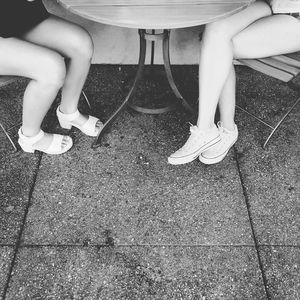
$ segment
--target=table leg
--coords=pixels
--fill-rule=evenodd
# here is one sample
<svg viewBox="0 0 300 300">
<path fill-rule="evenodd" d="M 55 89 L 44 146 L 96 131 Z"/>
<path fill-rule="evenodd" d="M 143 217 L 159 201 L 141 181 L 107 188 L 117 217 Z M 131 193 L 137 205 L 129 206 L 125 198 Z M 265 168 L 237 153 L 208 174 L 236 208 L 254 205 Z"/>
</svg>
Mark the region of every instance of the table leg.
<svg viewBox="0 0 300 300">
<path fill-rule="evenodd" d="M 163 56 L 164 66 L 167 77 L 169 84 L 172 89 L 173 92 L 177 98 L 186 109 L 187 110 L 193 114 L 196 113 L 183 97 L 179 91 L 176 85 L 172 74 L 170 62 L 170 56 L 169 45 L 170 37 L 169 39 L 170 34 L 170 30 L 165 30 L 165 35 L 163 41 Z"/>
<path fill-rule="evenodd" d="M 170 30 L 165 30 L 161 33 L 155 33 L 155 30 L 152 31 L 152 33 L 147 33 L 146 30 L 142 30 L 142 38 L 151 41 L 152 45 L 151 60 L 151 66 L 153 63 L 153 55 L 154 51 L 153 50 L 154 42 L 162 41 L 163 45 L 162 49 L 163 51 L 163 58 L 165 73 L 169 84 L 172 90 L 180 104 L 184 106 L 185 109 L 193 114 L 195 112 L 192 108 L 183 97 L 179 91 L 176 85 L 172 74 L 170 60 L 169 42 L 170 40 Z M 165 107 L 159 108 L 147 108 L 136 105 L 129 103 L 128 105 L 137 112 L 149 114 L 160 114 L 169 112 L 175 110 L 178 106 L 178 102 Z"/>
<path fill-rule="evenodd" d="M 145 30 L 140 30 L 140 36 L 141 38 L 146 40 L 147 41 L 151 41 L 151 66 L 155 65 L 154 64 L 154 47 L 156 42 L 163 42 L 165 38 L 166 39 L 169 39 L 168 32 L 167 30 L 163 30 L 163 32 L 158 33 L 154 30 L 152 30 L 150 34 Z M 178 103 L 174 103 L 164 107 L 158 108 L 151 108 L 143 107 L 129 102 L 128 106 L 134 110 L 141 113 L 148 114 L 161 114 L 176 110 L 177 106 L 178 108 Z M 160 73 L 152 72 L 152 75 L 156 73 L 156 76 L 154 75 L 157 80 L 157 76 L 162 74 Z M 165 71 L 163 75 L 164 76 L 166 76 Z"/>
<path fill-rule="evenodd" d="M 92 148 L 96 148 L 100 146 L 100 141 L 104 134 L 105 133 L 121 111 L 125 109 L 128 104 L 128 102 L 131 97 L 137 86 L 137 84 L 141 77 L 144 68 L 146 55 L 146 40 L 142 38 L 141 30 L 139 30 L 140 36 L 140 47 L 139 60 L 138 69 L 132 86 L 128 94 L 125 99 L 121 105 L 114 113 L 105 123 L 102 129 L 99 133 L 98 135 L 95 139 L 92 145 Z"/>
<path fill-rule="evenodd" d="M 131 104 L 129 102 L 130 99 L 137 86 L 137 84 L 141 77 L 145 65 L 146 49 L 146 40 L 152 41 L 152 50 L 153 48 L 153 42 L 162 41 L 163 43 L 163 55 L 164 67 L 168 82 L 171 88 L 177 99 L 183 106 L 187 110 L 193 114 L 195 113 L 191 106 L 187 102 L 180 93 L 174 81 L 171 69 L 170 60 L 169 42 L 170 36 L 170 30 L 164 30 L 163 33 L 156 33 L 153 30 L 152 33 L 147 33 L 147 31 L 143 29 L 139 29 L 140 41 L 140 49 L 138 69 L 132 86 L 127 96 L 121 105 L 109 119 L 105 122 L 104 126 L 92 144 L 92 148 L 96 148 L 101 145 L 100 141 L 104 134 L 117 117 L 119 113 L 123 110 L 128 106 L 137 111 L 142 113 L 155 114 L 159 114 L 168 112 L 174 110 L 176 107 L 176 103 L 173 104 L 166 107 L 153 109 L 149 108 L 146 108 Z M 153 55 L 150 60 L 153 61 Z"/>
</svg>

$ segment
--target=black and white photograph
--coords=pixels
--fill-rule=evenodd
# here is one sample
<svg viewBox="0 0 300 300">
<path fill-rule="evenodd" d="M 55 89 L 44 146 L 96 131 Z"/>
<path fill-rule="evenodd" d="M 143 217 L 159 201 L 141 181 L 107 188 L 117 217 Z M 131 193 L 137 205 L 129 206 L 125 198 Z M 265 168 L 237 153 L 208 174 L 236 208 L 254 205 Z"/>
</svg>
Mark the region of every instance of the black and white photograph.
<svg viewBox="0 0 300 300">
<path fill-rule="evenodd" d="M 300 300 L 300 0 L 0 0 L 0 300 Z"/>
</svg>

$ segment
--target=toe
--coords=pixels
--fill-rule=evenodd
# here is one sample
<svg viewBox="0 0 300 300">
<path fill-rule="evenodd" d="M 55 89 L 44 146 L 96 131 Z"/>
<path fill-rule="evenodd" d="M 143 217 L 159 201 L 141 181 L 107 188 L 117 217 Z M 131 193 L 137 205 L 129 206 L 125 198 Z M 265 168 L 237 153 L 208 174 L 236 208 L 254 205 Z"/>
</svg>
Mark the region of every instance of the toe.
<svg viewBox="0 0 300 300">
<path fill-rule="evenodd" d="M 62 149 L 66 147 L 70 142 L 71 138 L 68 136 L 64 136 L 62 142 Z"/>
<path fill-rule="evenodd" d="M 95 127 L 95 131 L 98 132 L 99 132 L 103 125 L 103 123 L 99 120 L 98 120 Z"/>
</svg>

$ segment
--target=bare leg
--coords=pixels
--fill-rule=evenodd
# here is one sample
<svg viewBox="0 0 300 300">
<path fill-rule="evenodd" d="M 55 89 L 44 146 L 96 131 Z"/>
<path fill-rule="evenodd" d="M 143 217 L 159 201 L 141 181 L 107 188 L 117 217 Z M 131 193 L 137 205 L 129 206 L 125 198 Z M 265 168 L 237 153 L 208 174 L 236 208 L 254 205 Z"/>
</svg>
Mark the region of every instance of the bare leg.
<svg viewBox="0 0 300 300">
<path fill-rule="evenodd" d="M 237 138 L 237 130 L 233 121 L 235 98 L 235 76 L 232 64 L 233 58 L 233 53 L 232 38 L 251 24 L 257 20 L 271 14 L 270 7 L 264 2 L 258 1 L 243 11 L 226 19 L 207 25 L 204 32 L 202 42 L 199 67 L 199 110 L 197 126 L 191 126 L 190 130 L 191 134 L 185 144 L 168 158 L 168 162 L 172 164 L 182 164 L 190 162 L 198 157 L 201 162 L 209 164 L 221 161 L 226 155 L 229 149 Z M 222 114 L 221 118 L 229 127 L 233 126 L 234 129 L 232 133 L 222 129 L 218 130 L 214 123 L 216 108 L 219 101 L 221 101 L 220 105 Z"/>
<path fill-rule="evenodd" d="M 277 15 L 260 19 L 249 26 L 238 34 L 232 39 L 234 58 L 245 58 L 247 59 L 265 57 L 299 51 L 300 47 L 300 21 L 290 16 L 282 15 Z M 235 73 L 233 67 L 223 87 L 219 102 L 220 119 L 226 129 L 232 130 L 234 125 L 235 88 Z"/>
<path fill-rule="evenodd" d="M 23 108 L 23 120 L 22 131 L 25 136 L 35 136 L 40 130 L 41 123 L 50 107 L 58 91 L 64 82 L 65 74 L 65 67 L 63 59 L 60 55 L 48 49 L 43 48 L 15 38 L 0 38 L 0 64 L 1 74 L 6 75 L 15 75 L 27 77 L 32 79 L 25 90 Z M 47 135 L 40 143 L 45 150 L 51 142 L 52 135 Z"/>
<path fill-rule="evenodd" d="M 264 18 L 257 21 L 248 27 L 233 38 L 233 42 L 234 58 L 243 58 L 247 59 L 265 57 L 289 53 L 295 52 L 300 50 L 300 20 L 291 16 L 283 15 L 273 15 L 273 16 Z"/>
<path fill-rule="evenodd" d="M 258 1 L 243 11 L 223 20 L 207 25 L 203 37 L 200 59 L 199 70 L 199 113 L 197 125 L 200 130 L 208 130 L 214 126 L 214 118 L 217 104 L 226 81 L 232 69 L 233 52 L 232 39 L 235 35 L 257 20 L 271 14 L 269 6 L 265 2 Z M 225 87 L 224 92 L 228 91 Z"/>
<path fill-rule="evenodd" d="M 66 21 L 54 16 L 51 16 L 23 36 L 24 39 L 31 42 L 48 48 L 56 51 L 66 58 L 67 62 L 67 71 L 65 81 L 62 90 L 62 99 L 60 107 L 61 112 L 68 114 L 74 113 L 77 109 L 78 103 L 82 89 L 86 80 L 89 70 L 93 53 L 93 45 L 92 40 L 88 33 L 81 27 L 72 23 Z M 77 121 L 78 125 L 82 125 L 87 121 L 87 116 L 80 115 Z"/>
<path fill-rule="evenodd" d="M 236 91 L 236 76 L 235 71 L 233 66 L 232 66 L 226 81 L 224 85 L 220 96 L 218 105 L 219 105 L 220 116 L 220 120 L 223 126 L 227 129 L 231 131 L 234 130 L 235 125 L 234 120 L 235 113 Z"/>
<path fill-rule="evenodd" d="M 244 11 L 225 20 L 208 25 L 205 31 L 201 49 L 199 73 L 199 111 L 198 126 L 191 127 L 191 134 L 185 145 L 168 158 L 169 162 L 175 164 L 186 163 L 193 160 L 199 156 L 200 161 L 207 164 L 217 163 L 223 159 L 237 138 L 237 130 L 234 124 L 235 82 L 235 75 L 232 63 L 233 58 L 257 58 L 297 51 L 300 49 L 300 21 L 290 16 L 282 15 L 271 16 L 270 8 L 263 2 L 258 1 Z M 212 144 L 217 138 L 213 131 L 215 127 L 214 122 L 215 111 L 218 103 L 220 107 L 221 121 L 229 128 L 220 127 L 220 141 Z"/>
</svg>

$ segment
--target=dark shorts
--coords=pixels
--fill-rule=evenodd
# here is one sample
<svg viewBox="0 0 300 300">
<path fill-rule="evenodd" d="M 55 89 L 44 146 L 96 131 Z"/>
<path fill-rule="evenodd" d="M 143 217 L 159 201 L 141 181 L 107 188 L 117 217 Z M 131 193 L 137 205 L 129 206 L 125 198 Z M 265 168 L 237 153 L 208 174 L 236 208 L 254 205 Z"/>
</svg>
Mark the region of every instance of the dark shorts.
<svg viewBox="0 0 300 300">
<path fill-rule="evenodd" d="M 298 19 L 300 18 L 300 13 L 290 13 L 285 15 L 290 15 Z"/>
<path fill-rule="evenodd" d="M 300 13 L 284 13 L 280 14 L 273 14 L 276 15 L 286 15 L 291 16 L 295 18 L 300 19 Z"/>
<path fill-rule="evenodd" d="M 300 19 L 300 13 L 284 13 L 281 15 L 289 15 L 294 17 L 298 19 Z M 264 2 L 266 2 L 269 6 L 273 14 L 274 14 L 271 6 L 268 0 L 264 0 Z M 278 14 L 276 15 L 280 15 L 282 14 Z"/>
<path fill-rule="evenodd" d="M 49 14 L 45 8 L 41 0 L 37 0 L 30 2 L 26 0 L 0 0 L 0 37 L 16 37 L 21 35 L 25 33 L 49 17 Z"/>
</svg>

